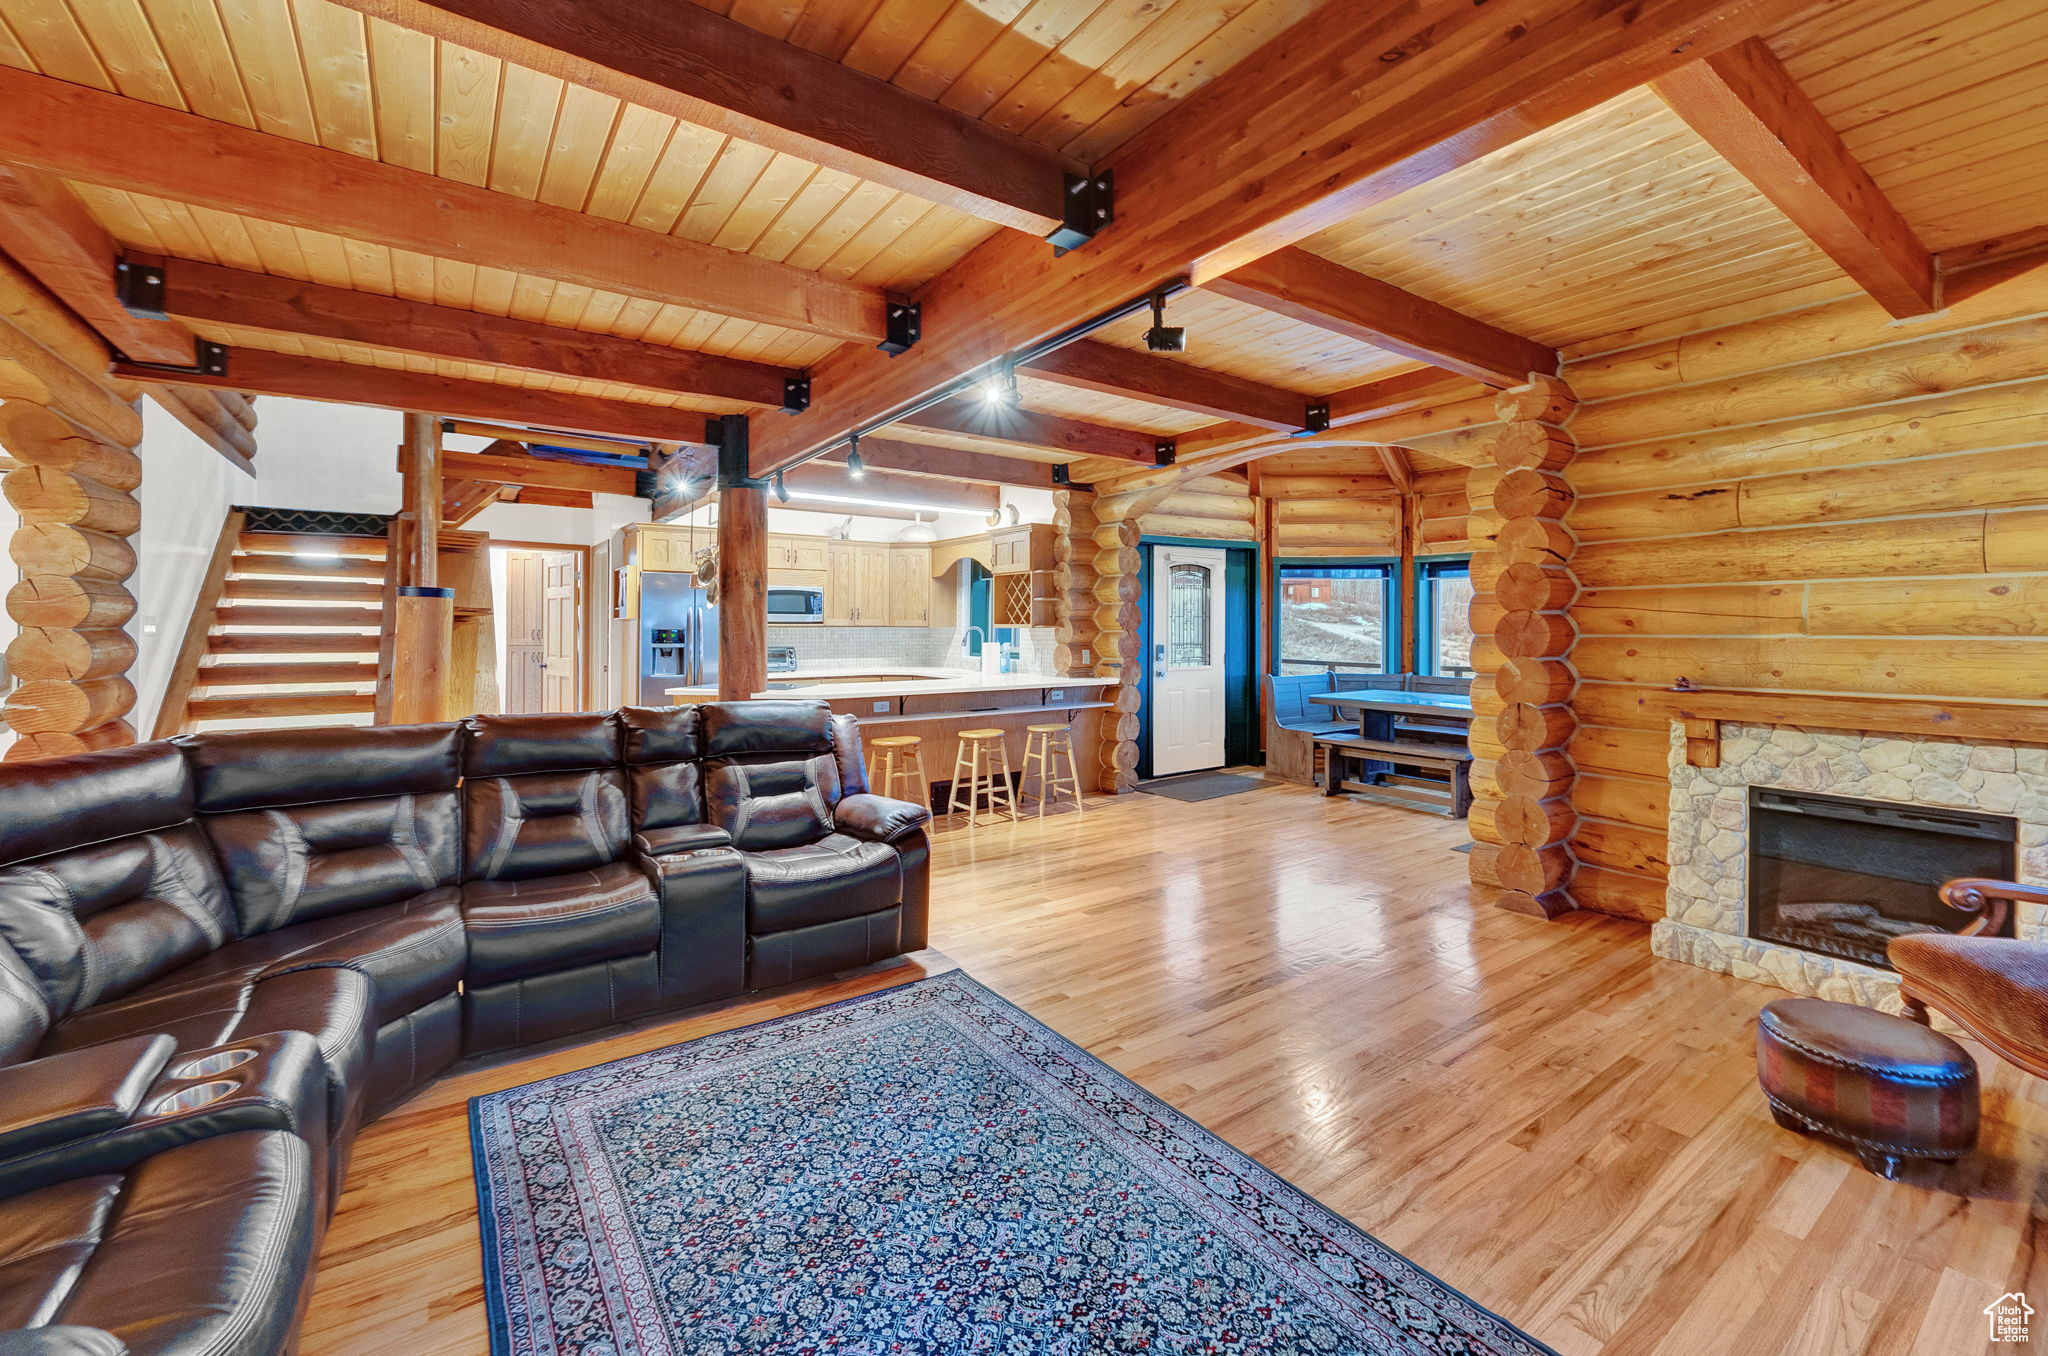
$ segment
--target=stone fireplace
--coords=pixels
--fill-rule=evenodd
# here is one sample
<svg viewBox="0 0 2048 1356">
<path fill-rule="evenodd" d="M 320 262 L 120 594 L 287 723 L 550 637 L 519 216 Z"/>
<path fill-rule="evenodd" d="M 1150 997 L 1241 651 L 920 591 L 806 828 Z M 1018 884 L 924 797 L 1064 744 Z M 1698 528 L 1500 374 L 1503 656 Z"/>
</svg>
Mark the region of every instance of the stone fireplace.
<svg viewBox="0 0 2048 1356">
<path fill-rule="evenodd" d="M 1669 874 L 1666 917 L 1653 928 L 1654 953 L 1809 995 L 1897 1010 L 1897 976 L 1882 964 L 1882 940 L 1895 931 L 1958 927 L 1971 919 L 1928 900 L 1930 878 L 1978 874 L 2048 884 L 2048 748 L 2008 742 L 1742 721 L 1689 719 L 1675 710 L 1670 761 Z M 2015 936 L 2048 939 L 2048 909 L 2021 904 L 2008 924 Z"/>
</svg>

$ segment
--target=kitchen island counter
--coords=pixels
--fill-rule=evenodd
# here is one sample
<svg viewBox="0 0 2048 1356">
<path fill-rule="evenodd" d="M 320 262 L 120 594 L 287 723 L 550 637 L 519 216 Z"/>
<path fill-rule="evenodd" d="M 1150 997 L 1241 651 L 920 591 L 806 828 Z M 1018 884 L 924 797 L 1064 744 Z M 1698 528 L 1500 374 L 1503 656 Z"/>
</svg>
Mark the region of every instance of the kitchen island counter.
<svg viewBox="0 0 2048 1356">
<path fill-rule="evenodd" d="M 867 737 L 911 735 L 923 737 L 927 772 L 942 784 L 950 777 L 958 732 L 970 728 L 997 728 L 1005 730 L 1012 769 L 1019 768 L 1028 725 L 1060 723 L 1071 727 L 1077 766 L 1091 789 L 1098 764 L 1101 720 L 1117 718 L 1106 692 L 1117 680 L 1099 677 L 1074 678 L 1040 673 L 985 674 L 978 671 L 883 664 L 807 668 L 771 675 L 768 687 L 754 694 L 761 699 L 814 699 L 828 701 L 835 713 L 856 716 Z M 715 688 L 679 687 L 666 690 L 671 703 L 680 704 L 718 700 Z"/>
</svg>

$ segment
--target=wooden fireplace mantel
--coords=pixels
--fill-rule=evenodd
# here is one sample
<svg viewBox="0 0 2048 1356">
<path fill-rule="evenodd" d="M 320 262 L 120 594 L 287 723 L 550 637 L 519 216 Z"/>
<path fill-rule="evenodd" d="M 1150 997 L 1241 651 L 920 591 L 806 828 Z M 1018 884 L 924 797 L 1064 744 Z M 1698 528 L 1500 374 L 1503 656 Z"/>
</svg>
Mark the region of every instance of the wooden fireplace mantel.
<svg viewBox="0 0 2048 1356">
<path fill-rule="evenodd" d="M 1722 721 L 1829 728 L 1865 733 L 1882 733 L 2048 745 L 2048 707 L 1849 695 L 1822 696 L 1753 690 L 1719 689 L 1688 689 L 1659 691 L 1643 698 L 1643 709 L 1681 723 L 1685 729 L 1688 765 L 1699 767 L 1719 766 L 1719 725 Z"/>
</svg>

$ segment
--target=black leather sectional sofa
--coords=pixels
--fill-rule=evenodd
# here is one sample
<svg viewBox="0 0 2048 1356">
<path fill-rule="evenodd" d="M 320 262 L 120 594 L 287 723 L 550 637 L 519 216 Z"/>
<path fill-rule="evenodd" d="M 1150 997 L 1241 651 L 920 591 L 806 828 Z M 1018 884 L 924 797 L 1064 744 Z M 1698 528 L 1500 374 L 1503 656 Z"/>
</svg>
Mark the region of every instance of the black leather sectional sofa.
<svg viewBox="0 0 2048 1356">
<path fill-rule="evenodd" d="M 47 762 L 0 765 L 0 1356 L 250 1356 L 287 1350 L 308 1291 L 314 1253 L 358 1127 L 457 1061 L 860 965 L 925 946 L 928 884 L 927 810 L 867 793 L 856 723 L 820 703 L 763 701 L 569 715 L 478 717 L 459 725 L 207 734 Z"/>
</svg>

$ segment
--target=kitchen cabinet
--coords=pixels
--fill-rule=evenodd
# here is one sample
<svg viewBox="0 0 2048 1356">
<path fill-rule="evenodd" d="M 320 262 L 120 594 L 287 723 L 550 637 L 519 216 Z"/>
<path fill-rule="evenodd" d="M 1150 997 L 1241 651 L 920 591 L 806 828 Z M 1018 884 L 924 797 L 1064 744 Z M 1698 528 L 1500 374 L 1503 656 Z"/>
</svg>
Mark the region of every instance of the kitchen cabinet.
<svg viewBox="0 0 2048 1356">
<path fill-rule="evenodd" d="M 1054 533 L 1049 524 L 1026 524 L 990 532 L 991 571 L 998 575 L 1036 571 L 1050 571 L 1055 566 Z"/>
<path fill-rule="evenodd" d="M 889 624 L 897 626 L 928 626 L 931 622 L 932 595 L 931 552 L 929 547 L 896 546 L 888 554 L 887 615 Z"/>
<path fill-rule="evenodd" d="M 826 547 L 825 623 L 829 625 L 888 625 L 888 546 L 879 543 L 833 542 Z"/>
<path fill-rule="evenodd" d="M 767 538 L 767 568 L 770 582 L 781 582 L 775 577 L 779 571 L 810 573 L 821 573 L 827 570 L 828 542 L 822 538 L 774 534 Z"/>
</svg>

